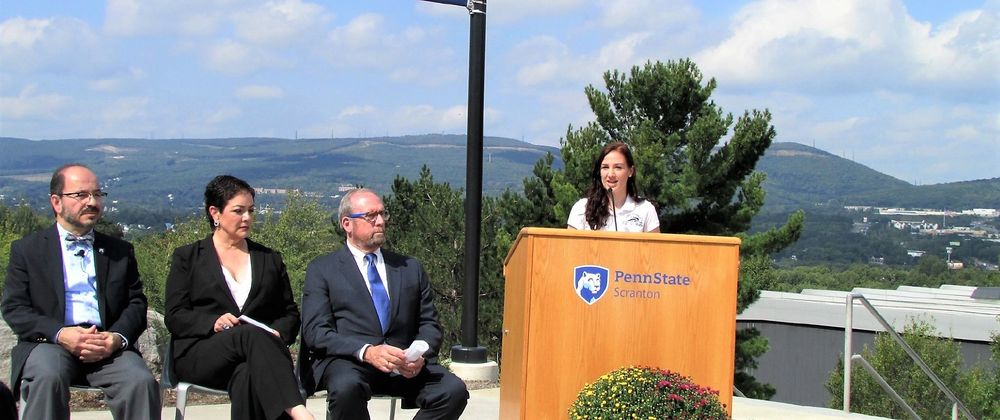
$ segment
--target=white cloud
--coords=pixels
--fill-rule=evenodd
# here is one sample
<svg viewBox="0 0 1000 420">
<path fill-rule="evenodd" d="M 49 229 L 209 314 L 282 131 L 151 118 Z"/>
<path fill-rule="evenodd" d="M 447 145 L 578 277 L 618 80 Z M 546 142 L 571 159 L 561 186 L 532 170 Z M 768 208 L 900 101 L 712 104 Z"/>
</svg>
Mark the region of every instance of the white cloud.
<svg viewBox="0 0 1000 420">
<path fill-rule="evenodd" d="M 943 83 L 948 86 L 973 84 L 991 86 L 991 91 L 998 92 L 1000 87 L 1000 19 L 995 10 L 988 9 L 963 13 L 948 21 L 932 32 L 913 40 L 912 44 L 914 65 L 912 79 L 916 83 Z"/>
<path fill-rule="evenodd" d="M 360 15 L 352 19 L 344 26 L 336 28 L 330 32 L 329 38 L 335 43 L 354 50 L 372 47 L 378 45 L 387 31 L 384 27 L 384 18 L 377 14 L 370 13 Z"/>
<path fill-rule="evenodd" d="M 328 33 L 323 54 L 333 66 L 344 68 L 356 68 L 386 72 L 389 80 L 405 83 L 416 83 L 423 86 L 437 86 L 465 78 L 466 61 L 457 61 L 456 54 L 448 47 L 442 29 L 431 27 L 409 26 L 394 30 L 383 15 L 368 13 L 357 16 L 342 26 L 334 28 Z M 428 48 L 428 44 L 441 46 Z"/>
<path fill-rule="evenodd" d="M 855 137 L 858 129 L 860 125 L 864 124 L 866 120 L 860 117 L 850 117 L 839 120 L 823 121 L 815 123 L 811 131 L 811 137 L 825 140 L 836 141 L 840 139 Z"/>
<path fill-rule="evenodd" d="M 602 47 L 593 63 L 590 64 L 590 70 L 594 70 L 598 74 L 602 74 L 604 70 L 613 69 L 625 69 L 634 65 L 637 61 L 642 59 L 637 57 L 636 52 L 637 47 L 644 41 L 653 35 L 644 31 L 639 33 L 630 33 L 618 39 L 613 40 Z"/>
<path fill-rule="evenodd" d="M 963 14 L 937 28 L 913 19 L 899 0 L 846 0 L 834 2 L 822 1 L 761 0 L 747 5 L 734 16 L 729 38 L 697 54 L 695 60 L 707 74 L 726 82 L 758 89 L 778 85 L 813 92 L 837 93 L 865 91 L 881 88 L 931 91 L 943 96 L 953 95 L 952 89 L 986 89 L 994 94 L 1000 92 L 1000 73 L 996 72 L 1000 47 L 1000 31 L 996 30 L 996 15 L 985 10 Z"/>
<path fill-rule="evenodd" d="M 104 32 L 114 36 L 134 36 L 160 34 L 174 34 L 188 36 L 206 36 L 214 33 L 220 28 L 226 16 L 239 4 L 228 0 L 108 0 L 105 10 Z"/>
<path fill-rule="evenodd" d="M 512 64 L 519 66 L 517 72 L 517 83 L 523 87 L 547 85 L 569 86 L 580 86 L 600 81 L 604 72 L 610 69 L 625 69 L 646 59 L 636 53 L 638 47 L 642 42 L 651 37 L 651 33 L 628 33 L 620 37 L 610 39 L 595 52 L 591 54 L 574 55 L 566 44 L 556 38 L 548 36 L 534 37 L 514 47 L 510 55 Z"/>
<path fill-rule="evenodd" d="M 54 71 L 78 74 L 96 70 L 107 64 L 107 53 L 98 36 L 86 22 L 75 18 L 26 19 L 21 17 L 16 17 L 0 22 L 0 69 L 6 72 L 21 72 Z"/>
<path fill-rule="evenodd" d="M 107 105 L 100 111 L 99 118 L 104 122 L 127 122 L 146 115 L 146 108 L 150 100 L 145 97 L 127 97 L 117 99 Z"/>
<path fill-rule="evenodd" d="M 598 3 L 601 10 L 600 22 L 602 26 L 612 28 L 658 28 L 662 30 L 668 27 L 687 23 L 699 19 L 700 13 L 688 0 L 632 0 L 628 1 L 605 1 Z"/>
<path fill-rule="evenodd" d="M 454 106 L 444 110 L 441 115 L 440 122 L 440 126 L 455 129 L 455 128 L 466 127 L 467 129 L 468 117 L 467 106 L 462 105 L 458 106 Z M 485 117 L 485 111 L 484 113 L 484 119 Z"/>
<path fill-rule="evenodd" d="M 233 21 L 236 34 L 239 38 L 251 43 L 260 45 L 281 46 L 306 39 L 306 35 L 319 33 L 323 24 L 332 18 L 323 7 L 317 4 L 303 2 L 299 0 L 284 0 L 280 1 L 269 1 L 261 5 L 248 10 L 236 12 Z"/>
<path fill-rule="evenodd" d="M 282 62 L 266 51 L 250 45 L 233 40 L 220 40 L 207 47 L 203 54 L 207 66 L 213 70 L 230 75 L 251 73 L 262 68 L 280 66 Z"/>
<path fill-rule="evenodd" d="M 505 0 L 487 3 L 487 13 L 489 21 L 504 24 L 512 23 L 532 18 L 543 20 L 549 18 L 569 15 L 587 4 L 584 0 Z"/>
<path fill-rule="evenodd" d="M 540 85 L 553 80 L 562 72 L 562 68 L 566 67 L 571 58 L 569 47 L 557 38 L 550 36 L 535 36 L 515 46 L 509 55 L 510 62 L 520 66 L 517 72 L 517 82 L 523 87 Z"/>
<path fill-rule="evenodd" d="M 284 92 L 280 87 L 257 85 L 246 85 L 238 88 L 235 93 L 235 96 L 242 99 L 272 99 L 284 97 Z"/>
<path fill-rule="evenodd" d="M 61 111 L 69 105 L 71 101 L 67 96 L 49 93 L 36 94 L 37 86 L 30 85 L 23 88 L 17 96 L 0 96 L 0 115 L 5 119 L 52 119 L 61 115 Z"/>
<path fill-rule="evenodd" d="M 981 132 L 978 127 L 966 124 L 965 124 L 949 129 L 944 133 L 944 137 L 949 139 L 973 141 L 981 139 L 984 137 L 984 133 Z"/>
<path fill-rule="evenodd" d="M 370 105 L 355 105 L 344 108 L 338 115 L 337 119 L 344 119 L 373 113 L 377 110 L 374 106 Z"/>
<path fill-rule="evenodd" d="M 203 119 L 206 124 L 213 125 L 218 124 L 233 120 L 241 116 L 242 112 L 240 108 L 233 106 L 224 106 L 210 113 Z"/>
<path fill-rule="evenodd" d="M 98 79 L 94 79 L 87 82 L 89 88 L 94 91 L 103 92 L 111 92 L 120 90 L 127 85 L 141 80 L 146 77 L 146 72 L 140 68 L 135 67 L 131 67 L 124 72 L 107 77 Z"/>
</svg>

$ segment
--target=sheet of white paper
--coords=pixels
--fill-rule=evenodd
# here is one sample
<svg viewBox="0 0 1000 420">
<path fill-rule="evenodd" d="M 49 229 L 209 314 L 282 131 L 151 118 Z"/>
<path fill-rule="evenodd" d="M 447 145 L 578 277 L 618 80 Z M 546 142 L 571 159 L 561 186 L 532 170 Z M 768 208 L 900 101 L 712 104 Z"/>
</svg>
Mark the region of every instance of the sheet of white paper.
<svg viewBox="0 0 1000 420">
<path fill-rule="evenodd" d="M 278 336 L 278 332 L 265 324 L 258 321 L 246 315 L 241 315 L 238 319 L 242 322 L 248 323 L 249 324 L 254 325 L 267 331 Z"/>
<path fill-rule="evenodd" d="M 429 348 L 429 344 L 422 340 L 415 340 L 405 351 L 406 362 L 412 362 L 416 360 L 425 353 Z"/>
<path fill-rule="evenodd" d="M 422 340 L 416 340 L 404 351 L 406 362 L 414 362 L 426 352 L 430 349 L 428 343 Z M 398 370 L 394 369 L 393 372 L 395 374 L 399 374 Z"/>
</svg>

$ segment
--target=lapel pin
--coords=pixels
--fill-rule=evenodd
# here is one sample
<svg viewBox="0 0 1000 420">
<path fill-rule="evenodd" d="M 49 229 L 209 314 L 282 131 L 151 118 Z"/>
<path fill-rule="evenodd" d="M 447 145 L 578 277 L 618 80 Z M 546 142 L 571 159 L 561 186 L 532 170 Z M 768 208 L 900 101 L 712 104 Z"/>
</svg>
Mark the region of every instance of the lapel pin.
<svg viewBox="0 0 1000 420">
<path fill-rule="evenodd" d="M 98 248 L 98 253 L 103 255 L 104 253 L 104 248 Z"/>
</svg>

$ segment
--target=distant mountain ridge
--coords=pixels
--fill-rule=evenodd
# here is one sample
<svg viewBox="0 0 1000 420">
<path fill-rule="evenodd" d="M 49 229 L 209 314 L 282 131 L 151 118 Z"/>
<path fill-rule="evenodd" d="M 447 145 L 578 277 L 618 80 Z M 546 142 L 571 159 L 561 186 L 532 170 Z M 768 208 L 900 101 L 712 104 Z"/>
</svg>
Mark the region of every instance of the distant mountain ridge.
<svg viewBox="0 0 1000 420">
<path fill-rule="evenodd" d="M 421 166 L 426 164 L 437 181 L 447 181 L 457 188 L 464 188 L 466 156 L 464 135 L 420 135 L 414 136 L 328 139 L 225 138 L 221 139 L 77 139 L 36 141 L 12 138 L 0 138 L 0 193 L 9 196 L 39 197 L 53 168 L 67 162 L 81 162 L 92 166 L 98 171 L 122 206 L 145 206 L 198 207 L 201 202 L 201 188 L 215 175 L 229 173 L 246 179 L 255 187 L 273 189 L 298 189 L 332 202 L 342 186 L 363 185 L 387 192 L 397 175 L 412 179 L 418 177 Z M 534 145 L 507 138 L 485 137 L 484 142 L 484 194 L 498 194 L 508 187 L 520 185 L 535 163 L 548 152 L 558 154 L 557 148 Z"/>
<path fill-rule="evenodd" d="M 758 163 L 757 169 L 769 175 L 764 185 L 767 192 L 766 205 L 772 207 L 805 207 L 818 204 L 845 205 L 867 205 L 891 207 L 944 208 L 1000 208 L 1000 178 L 916 186 L 862 165 L 818 149 L 797 143 L 786 142 L 773 144 Z"/>
<path fill-rule="evenodd" d="M 428 166 L 437 182 L 447 182 L 456 188 L 464 188 L 466 135 L 429 134 L 393 137 L 319 139 L 235 138 L 211 139 L 75 139 L 38 141 L 14 138 L 0 138 L 0 193 L 9 198 L 28 197 L 43 203 L 51 169 L 66 162 L 81 162 L 97 168 L 119 206 L 147 208 L 194 208 L 201 205 L 201 188 L 214 175 L 228 173 L 245 178 L 257 188 L 298 189 L 314 194 L 331 205 L 341 186 L 363 184 L 387 193 L 396 175 L 415 180 L 422 165 Z M 834 154 L 797 143 L 773 143 L 756 167 L 766 174 L 767 208 L 807 208 L 816 204 L 938 208 L 1000 208 L 1000 178 L 942 184 L 915 186 Z M 556 167 L 561 167 L 559 149 L 500 137 L 484 138 L 484 193 L 495 195 L 508 188 L 521 192 L 523 178 L 530 176 L 534 164 L 548 152 L 556 156 Z"/>
</svg>

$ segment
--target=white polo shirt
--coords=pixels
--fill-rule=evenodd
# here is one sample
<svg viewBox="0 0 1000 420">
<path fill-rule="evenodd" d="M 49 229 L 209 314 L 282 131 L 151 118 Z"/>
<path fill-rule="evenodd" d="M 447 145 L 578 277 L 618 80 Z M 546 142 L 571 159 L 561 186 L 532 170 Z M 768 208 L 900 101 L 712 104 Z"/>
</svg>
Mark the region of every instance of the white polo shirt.
<svg viewBox="0 0 1000 420">
<path fill-rule="evenodd" d="M 647 199 L 638 204 L 631 196 L 627 196 L 623 206 L 616 209 L 616 215 L 609 215 L 605 225 L 601 230 L 606 231 L 616 231 L 616 218 L 617 220 L 617 231 L 624 232 L 649 232 L 659 227 L 659 219 L 655 208 Z M 591 230 L 585 215 L 588 198 L 583 198 L 574 204 L 569 214 L 567 225 L 580 230 Z"/>
</svg>

